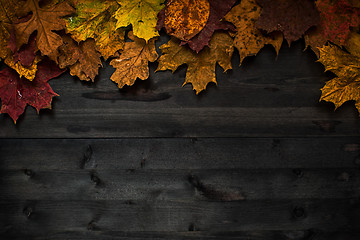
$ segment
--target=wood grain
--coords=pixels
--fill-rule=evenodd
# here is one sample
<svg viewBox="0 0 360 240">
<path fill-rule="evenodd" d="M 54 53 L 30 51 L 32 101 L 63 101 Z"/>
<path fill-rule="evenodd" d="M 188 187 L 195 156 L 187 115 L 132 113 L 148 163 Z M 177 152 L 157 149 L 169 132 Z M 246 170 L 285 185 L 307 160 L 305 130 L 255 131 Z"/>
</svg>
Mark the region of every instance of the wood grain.
<svg viewBox="0 0 360 240">
<path fill-rule="evenodd" d="M 358 168 L 360 164 L 360 137 L 324 137 L 320 138 L 150 138 L 140 139 L 134 138 L 110 139 L 0 139 L 0 169 L 19 170 L 29 169 L 35 171 L 53 170 L 106 169 L 226 169 L 239 168 L 243 169 L 322 168 Z"/>
<path fill-rule="evenodd" d="M 237 54 L 233 59 L 234 69 L 225 74 L 217 66 L 218 86 L 210 85 L 205 93 L 196 96 L 189 85 L 181 88 L 186 72 L 186 67 L 182 67 L 174 74 L 167 72 L 154 73 L 157 64 L 150 64 L 150 79 L 120 90 L 109 80 L 113 70 L 106 62 L 94 84 L 83 83 L 67 74 L 49 82 L 60 97 L 54 98 L 53 111 L 44 110 L 38 115 L 29 107 L 15 126 L 7 115 L 0 115 L 0 240 L 60 240 L 191 239 L 290 240 L 360 240 L 359 224 L 360 220 L 360 121 L 352 102 L 347 103 L 334 113 L 332 104 L 319 102 L 320 89 L 332 76 L 323 72 L 323 68 L 309 51 L 303 51 L 305 45 L 298 40 L 290 48 L 283 46 L 278 57 L 270 47 L 264 48 L 256 57 L 246 58 L 240 68 Z M 166 41 L 163 35 L 157 45 Z"/>
<path fill-rule="evenodd" d="M 104 171 L 100 170 L 56 171 L 33 171 L 29 174 L 30 170 L 22 171 L 0 171 L 0 178 L 1 184 L 0 189 L 1 194 L 0 199 L 64 200 L 68 199 L 97 200 L 142 200 L 153 199 L 177 201 L 210 200 L 228 201 L 270 199 L 295 199 L 306 198 L 327 199 L 360 198 L 360 174 L 358 170 L 348 169 L 333 169 L 329 170 L 317 169 L 305 169 L 301 170 L 287 169 L 263 169 L 259 170 L 239 169 L 215 170 L 108 170 Z"/>
<path fill-rule="evenodd" d="M 184 232 L 131 232 L 109 231 L 69 231 L 52 234 L 47 234 L 44 236 L 32 235 L 34 236 L 27 235 L 27 239 L 36 240 L 62 240 L 71 238 L 73 240 L 96 240 L 100 239 L 105 240 L 122 240 L 129 239 L 133 240 L 152 239 L 158 240 L 163 239 L 175 240 L 186 239 L 211 239 L 234 240 L 234 239 L 241 240 L 257 240 L 261 239 L 272 240 L 301 240 L 305 239 L 318 240 L 359 240 L 360 232 L 348 232 L 344 231 L 332 232 L 325 232 L 314 229 L 309 229 L 289 231 L 246 231 L 218 232 L 213 232 L 197 230 L 194 225 L 190 225 L 188 231 Z M 23 240 L 23 236 L 18 234 L 12 234 L 10 235 L 2 235 L 8 238 L 11 236 L 11 239 L 16 240 Z"/>
<path fill-rule="evenodd" d="M 181 88 L 187 68 L 183 66 L 174 76 L 169 71 L 153 73 L 157 64 L 151 64 L 150 80 L 138 81 L 136 85 L 120 91 L 109 79 L 114 70 L 106 62 L 95 84 L 82 83 L 66 74 L 49 83 L 60 96 L 54 100 L 53 111 L 43 110 L 38 117 L 29 106 L 26 114 L 18 122 L 16 127 L 7 115 L 0 116 L 0 137 L 5 138 L 103 138 L 130 137 L 257 137 L 330 136 L 359 136 L 360 126 L 353 103 L 346 104 L 334 113 L 332 104 L 318 102 L 320 95 L 320 89 L 329 78 L 323 72 L 323 68 L 309 52 L 303 52 L 303 43 L 295 42 L 291 49 L 283 47 L 277 59 L 271 48 L 266 48 L 255 58 L 249 58 L 239 69 L 238 64 L 238 56 L 233 57 L 233 70 L 226 74 L 222 73 L 220 68 L 217 69 L 218 87 L 210 86 L 205 93 L 196 96 L 189 85 Z"/>
<path fill-rule="evenodd" d="M 360 216 L 360 208 L 359 201 L 354 199 L 326 200 L 301 199 L 297 200 L 269 200 L 222 202 L 196 201 L 192 202 L 174 201 L 165 201 L 153 199 L 143 201 L 119 201 L 66 200 L 59 201 L 49 200 L 7 201 L 1 200 L 1 204 L 5 207 L 1 216 L 3 220 L 7 218 L 6 225 L 1 227 L 8 233 L 25 233 L 31 235 L 41 235 L 53 232 L 76 231 L 88 231 L 89 223 L 94 230 L 139 232 L 148 231 L 155 231 L 159 232 L 168 231 L 180 232 L 187 231 L 192 223 L 198 230 L 213 232 L 248 231 L 267 230 L 281 230 L 292 231 L 302 229 L 316 229 L 320 231 L 358 231 L 358 220 Z"/>
</svg>

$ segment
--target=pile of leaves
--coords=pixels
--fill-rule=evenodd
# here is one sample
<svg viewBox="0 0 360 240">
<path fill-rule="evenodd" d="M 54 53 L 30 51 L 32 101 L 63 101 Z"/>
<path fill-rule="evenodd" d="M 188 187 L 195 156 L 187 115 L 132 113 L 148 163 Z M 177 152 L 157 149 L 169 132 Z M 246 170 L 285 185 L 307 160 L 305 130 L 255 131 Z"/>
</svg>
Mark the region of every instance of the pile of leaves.
<svg viewBox="0 0 360 240">
<path fill-rule="evenodd" d="M 51 88 L 47 81 L 69 70 L 71 75 L 83 81 L 94 81 L 102 64 L 101 58 L 108 61 L 116 69 L 110 79 L 120 88 L 133 85 L 137 79 L 146 80 L 149 76 L 149 62 L 158 62 L 157 71 L 170 70 L 174 72 L 180 65 L 187 64 L 187 71 L 184 84 L 191 83 L 197 95 L 204 90 L 210 82 L 216 83 L 215 68 L 217 63 L 226 71 L 232 68 L 231 59 L 235 48 L 239 51 L 240 65 L 246 57 L 255 55 L 266 45 L 272 45 L 278 54 L 284 40 L 289 44 L 303 37 L 307 47 L 313 50 L 327 71 L 333 72 L 337 77 L 330 80 L 322 89 L 321 100 L 333 102 L 337 108 L 347 101 L 354 100 L 356 108 L 360 111 L 360 2 L 355 0 L 177 0 L 9 0 L 0 0 L 0 58 L 7 66 L 0 71 L 0 85 L 1 113 L 7 113 L 15 122 L 29 104 L 38 110 L 51 107 L 52 98 L 57 95 Z M 172 37 L 170 41 L 160 46 L 161 56 L 156 52 L 155 43 L 161 30 Z"/>
</svg>

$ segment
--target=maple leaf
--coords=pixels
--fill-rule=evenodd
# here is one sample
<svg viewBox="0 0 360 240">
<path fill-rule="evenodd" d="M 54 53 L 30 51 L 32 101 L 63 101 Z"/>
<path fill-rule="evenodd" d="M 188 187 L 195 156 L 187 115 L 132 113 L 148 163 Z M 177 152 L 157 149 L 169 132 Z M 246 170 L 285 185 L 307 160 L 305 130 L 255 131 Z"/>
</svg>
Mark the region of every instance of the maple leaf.
<svg viewBox="0 0 360 240">
<path fill-rule="evenodd" d="M 86 41 L 79 43 L 75 42 L 71 37 L 67 36 L 63 36 L 63 40 L 64 44 L 59 47 L 59 52 L 57 60 L 60 68 L 64 68 L 69 67 L 71 76 L 78 76 L 80 80 L 89 81 L 93 81 L 98 72 L 99 67 L 102 66 L 101 59 L 100 60 L 101 55 L 96 50 L 95 43 L 94 39 L 87 39 Z"/>
<path fill-rule="evenodd" d="M 102 55 L 106 59 L 114 55 L 118 51 L 123 49 L 124 43 L 124 33 L 123 29 L 116 29 L 116 20 L 112 17 L 119 6 L 115 1 L 93 0 L 81 0 L 76 5 L 76 15 L 68 18 L 66 25 L 66 29 L 77 42 L 84 41 L 89 38 L 94 38 L 97 49 Z"/>
<path fill-rule="evenodd" d="M 139 78 L 142 80 L 146 80 L 149 76 L 149 71 L 148 62 L 154 62 L 159 57 L 155 49 L 155 38 L 151 39 L 147 44 L 145 40 L 135 37 L 132 32 L 128 32 L 128 37 L 134 42 L 126 42 L 125 45 L 124 52 L 117 58 L 113 59 L 110 63 L 116 70 L 111 77 L 111 80 L 117 83 L 119 88 L 123 88 L 126 84 L 130 86 L 134 84 L 136 79 Z"/>
<path fill-rule="evenodd" d="M 1 108 L 1 113 L 8 113 L 15 123 L 20 115 L 24 112 L 26 105 L 32 105 L 38 112 L 42 109 L 47 108 L 51 109 L 51 101 L 54 96 L 58 96 L 51 88 L 47 81 L 60 75 L 64 70 L 59 69 L 55 64 L 49 61 L 42 61 L 38 66 L 38 71 L 34 80 L 31 82 L 23 78 L 20 78 L 15 71 L 7 67 L 0 71 L 0 96 L 2 105 Z"/>
<path fill-rule="evenodd" d="M 17 39 L 17 45 L 18 49 L 23 45 L 27 43 L 31 34 L 37 30 L 36 41 L 36 45 L 37 47 L 43 55 L 51 55 L 58 47 L 62 45 L 62 38 L 58 34 L 52 31 L 63 30 L 65 27 L 65 21 L 61 17 L 69 15 L 73 13 L 74 9 L 70 5 L 65 2 L 63 2 L 53 6 L 45 8 L 41 8 L 39 5 L 39 0 L 28 0 L 22 7 L 21 12 L 26 13 L 31 12 L 32 14 L 31 18 L 28 21 L 15 24 L 15 28 Z"/>
<path fill-rule="evenodd" d="M 351 53 L 347 53 L 337 46 L 333 44 L 320 48 L 320 56 L 319 60 L 325 67 L 325 71 L 331 71 L 338 76 L 326 82 L 325 86 L 321 89 L 322 93 L 320 100 L 324 100 L 335 104 L 335 110 L 347 101 L 354 100 L 356 107 L 360 114 L 360 34 L 352 33 L 346 43 L 347 50 Z"/>
<path fill-rule="evenodd" d="M 0 60 L 6 58 L 10 52 L 8 48 L 8 42 L 10 38 L 10 34 L 12 29 L 12 24 L 16 21 L 18 17 L 16 13 L 18 9 L 22 6 L 22 2 L 19 0 L 0 0 Z"/>
<path fill-rule="evenodd" d="M 189 48 L 185 46 L 179 46 L 179 42 L 177 39 L 173 38 L 167 43 L 160 47 L 162 54 L 158 61 L 159 63 L 158 67 L 156 71 L 168 69 L 174 71 L 180 66 L 184 64 L 188 65 L 184 84 L 191 83 L 197 94 L 206 89 L 207 84 L 211 82 L 216 83 L 215 68 L 217 63 L 226 71 L 231 68 L 231 58 L 233 51 L 233 40 L 227 33 L 221 32 L 215 32 L 210 42 L 209 46 L 199 53 L 198 54 L 194 52 Z"/>
<path fill-rule="evenodd" d="M 304 33 L 311 27 L 317 25 L 320 19 L 319 14 L 312 0 L 256 0 L 259 5 L 263 8 L 263 10 L 257 22 L 256 26 L 261 29 L 267 31 L 267 33 L 278 31 L 283 32 L 284 36 L 290 46 L 292 41 L 295 41 L 301 38 Z"/>
<path fill-rule="evenodd" d="M 188 41 L 183 41 L 182 44 L 188 44 L 191 49 L 199 53 L 205 46 L 208 46 L 212 36 L 216 30 L 226 30 L 235 31 L 234 26 L 230 23 L 226 21 L 221 21 L 224 17 L 230 10 L 236 1 L 237 0 L 209 0 L 210 6 L 210 11 L 209 18 L 204 28 L 195 36 Z"/>
<path fill-rule="evenodd" d="M 157 21 L 157 14 L 164 6 L 163 4 L 164 0 L 116 0 L 120 6 L 114 15 L 117 20 L 116 28 L 125 27 L 132 25 L 134 35 L 147 41 L 154 37 L 159 36 L 158 32 L 155 28 Z"/>
<path fill-rule="evenodd" d="M 171 0 L 166 3 L 165 12 L 164 25 L 167 33 L 181 40 L 187 41 L 191 39 L 203 29 L 208 21 L 210 13 L 210 5 L 208 0 Z"/>
<path fill-rule="evenodd" d="M 360 25 L 360 9 L 354 7 L 351 3 L 346 0 L 331 1 L 329 0 L 318 0 L 316 3 L 317 7 L 320 12 L 320 25 L 315 28 L 310 30 L 305 36 L 305 40 L 306 46 L 311 48 L 316 54 L 319 58 L 319 48 L 325 45 L 328 40 L 340 46 L 344 44 L 350 33 L 350 27 L 356 27 Z"/>
<path fill-rule="evenodd" d="M 282 34 L 278 32 L 274 33 L 270 36 L 263 35 L 261 31 L 256 28 L 256 22 L 259 17 L 261 13 L 261 7 L 253 0 L 242 0 L 240 4 L 234 7 L 225 17 L 226 20 L 233 23 L 237 29 L 237 33 L 233 34 L 230 33 L 230 35 L 235 36 L 234 42 L 234 46 L 238 49 L 240 57 L 240 66 L 245 57 L 250 56 L 256 55 L 266 44 L 272 44 L 278 54 L 282 44 L 283 40 Z"/>
</svg>

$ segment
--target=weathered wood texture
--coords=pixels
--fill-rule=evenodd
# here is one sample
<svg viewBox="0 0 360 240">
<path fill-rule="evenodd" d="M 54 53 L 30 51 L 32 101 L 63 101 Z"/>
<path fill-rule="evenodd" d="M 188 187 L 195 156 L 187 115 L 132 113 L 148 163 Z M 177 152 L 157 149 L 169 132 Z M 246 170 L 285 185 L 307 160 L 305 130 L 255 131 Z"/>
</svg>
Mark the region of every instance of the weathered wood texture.
<svg viewBox="0 0 360 240">
<path fill-rule="evenodd" d="M 0 116 L 0 239 L 71 240 L 99 239 L 108 240 L 133 239 L 230 239 L 255 240 L 360 240 L 360 121 L 352 103 L 347 103 L 334 113 L 332 104 L 318 102 L 321 87 L 330 76 L 323 73 L 323 68 L 309 51 L 303 51 L 303 43 L 295 42 L 290 49 L 284 45 L 277 60 L 272 48 L 266 48 L 255 58 L 248 58 L 239 69 L 238 58 L 234 57 L 234 69 L 225 75 L 217 68 L 218 86 L 210 85 L 207 92 L 196 96 L 189 85 L 181 88 L 186 68 L 182 68 L 174 75 L 168 72 L 153 73 L 156 65 L 152 63 L 150 80 L 137 82 L 135 86 L 119 91 L 109 79 L 113 69 L 106 64 L 95 84 L 84 84 L 66 74 L 51 82 L 52 88 L 62 96 L 54 100 L 53 111 L 41 111 L 39 116 L 30 107 L 15 127 L 7 115 Z"/>
<path fill-rule="evenodd" d="M 95 85 L 83 83 L 67 74 L 49 82 L 55 91 L 61 96 L 54 99 L 53 111 L 42 110 L 39 117 L 34 109 L 28 107 L 26 116 L 20 118 L 15 128 L 7 115 L 0 116 L 0 137 L 17 138 L 85 138 L 122 137 L 238 137 L 249 136 L 253 137 L 266 136 L 358 136 L 360 132 L 360 124 L 353 103 L 346 104 L 334 113 L 332 104 L 318 102 L 320 95 L 320 89 L 328 78 L 324 73 L 322 65 L 315 62 L 315 57 L 308 51 L 304 52 L 302 42 L 295 42 L 290 49 L 284 45 L 277 59 L 274 50 L 267 48 L 260 52 L 257 57 L 247 59 L 243 65 L 239 67 L 238 56 L 234 56 L 233 69 L 225 74 L 217 67 L 218 88 L 211 84 L 206 92 L 196 96 L 189 85 L 181 88 L 187 68 L 183 67 L 173 75 L 170 71 L 153 73 L 157 64 L 151 64 L 150 80 L 143 82 L 139 81 L 136 87 L 121 91 L 109 79 L 114 70 L 109 66 L 102 69 Z"/>
</svg>

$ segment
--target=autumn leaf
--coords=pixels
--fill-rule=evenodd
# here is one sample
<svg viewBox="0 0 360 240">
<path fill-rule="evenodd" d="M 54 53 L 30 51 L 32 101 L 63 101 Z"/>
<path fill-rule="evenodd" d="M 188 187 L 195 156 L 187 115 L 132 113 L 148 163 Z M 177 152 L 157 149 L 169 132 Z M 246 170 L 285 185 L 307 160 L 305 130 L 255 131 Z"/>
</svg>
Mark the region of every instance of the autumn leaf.
<svg viewBox="0 0 360 240">
<path fill-rule="evenodd" d="M 132 32 L 128 32 L 128 37 L 134 42 L 126 42 L 125 45 L 124 52 L 117 58 L 113 59 L 110 63 L 116 70 L 111 76 L 111 80 L 117 83 L 119 88 L 123 88 L 126 84 L 130 86 L 134 84 L 136 79 L 139 78 L 142 80 L 146 80 L 149 76 L 149 71 L 148 62 L 153 62 L 159 57 L 155 49 L 155 38 L 150 40 L 146 44 L 145 40 L 135 37 Z"/>
<path fill-rule="evenodd" d="M 54 6 L 41 8 L 39 5 L 39 0 L 27 0 L 25 4 L 22 6 L 21 11 L 24 14 L 31 12 L 32 14 L 31 18 L 28 21 L 15 24 L 15 28 L 17 40 L 17 45 L 18 49 L 23 45 L 27 43 L 31 34 L 36 31 L 37 32 L 36 39 L 36 45 L 37 47 L 43 55 L 52 55 L 56 51 L 58 47 L 62 45 L 62 38 L 58 34 L 52 31 L 63 30 L 65 27 L 65 21 L 60 17 L 66 16 L 73 13 L 74 9 L 69 5 L 65 2 L 60 3 Z"/>
<path fill-rule="evenodd" d="M 9 47 L 10 51 L 4 62 L 10 67 L 16 71 L 17 71 L 20 77 L 24 77 L 29 80 L 32 81 L 35 77 L 37 69 L 37 63 L 41 61 L 41 56 L 36 56 L 35 39 L 35 34 L 31 35 L 30 39 L 28 44 L 24 45 L 18 50 L 16 46 L 16 38 L 14 28 L 11 32 L 9 42 Z"/>
<path fill-rule="evenodd" d="M 112 56 L 118 51 L 123 49 L 124 43 L 124 33 L 123 29 L 116 29 L 116 20 L 112 17 L 119 6 L 116 1 L 102 0 L 80 0 L 76 6 L 76 15 L 66 19 L 66 31 L 71 34 L 73 38 L 78 42 L 84 41 L 89 38 L 95 39 L 96 47 L 103 57 L 107 59 Z"/>
<path fill-rule="evenodd" d="M 99 67 L 102 66 L 101 59 L 100 60 L 101 55 L 96 50 L 95 43 L 94 39 L 89 39 L 79 44 L 72 39 L 71 37 L 67 36 L 63 36 L 63 40 L 64 44 L 59 47 L 58 59 L 59 67 L 64 68 L 69 67 L 71 76 L 78 76 L 80 80 L 89 81 L 94 81 L 94 78 L 97 76 Z"/>
<path fill-rule="evenodd" d="M 181 42 L 184 44 L 188 44 L 191 49 L 199 53 L 205 46 L 208 46 L 212 36 L 216 30 L 226 30 L 235 31 L 236 30 L 232 24 L 224 20 L 223 21 L 224 16 L 228 13 L 233 6 L 236 0 L 209 0 L 210 6 L 210 13 L 209 18 L 204 28 L 195 36 L 188 41 Z"/>
<path fill-rule="evenodd" d="M 133 34 L 139 38 L 145 39 L 147 43 L 147 41 L 154 37 L 159 36 L 159 32 L 155 29 L 157 21 L 157 15 L 164 6 L 163 4 L 164 0 L 116 0 L 120 6 L 114 15 L 117 20 L 116 28 L 126 27 L 132 24 Z"/>
<path fill-rule="evenodd" d="M 317 7 L 320 12 L 320 19 L 321 17 L 320 25 L 315 28 L 310 30 L 305 37 L 305 41 L 307 46 L 311 48 L 317 55 L 319 58 L 319 48 L 325 45 L 328 40 L 340 46 L 344 44 L 350 33 L 350 27 L 356 27 L 360 25 L 360 9 L 353 7 L 352 3 L 347 0 L 329 1 L 331 0 L 318 0 L 316 3 Z"/>
<path fill-rule="evenodd" d="M 12 56 L 10 54 L 4 61 L 6 65 L 13 69 L 19 74 L 20 78 L 23 77 L 32 82 L 35 77 L 38 69 L 37 63 L 41 61 L 41 57 L 37 55 L 30 66 L 24 66 L 19 62 L 15 62 Z"/>
<path fill-rule="evenodd" d="M 17 49 L 16 40 L 16 36 L 14 28 L 13 28 L 11 32 L 8 47 L 11 50 L 12 54 L 13 60 L 15 63 L 19 61 L 19 63 L 25 67 L 28 67 L 32 65 L 35 58 L 37 49 L 36 48 L 36 35 L 32 34 L 29 39 L 29 43 L 25 45 L 22 46 L 19 50 Z"/>
<path fill-rule="evenodd" d="M 22 6 L 22 1 L 20 0 L 0 0 L 0 60 L 6 58 L 10 52 L 9 48 L 8 47 L 10 36 L 10 35 L 12 28 L 12 24 L 16 21 L 18 17 L 16 13 L 17 13 L 18 8 Z"/>
<path fill-rule="evenodd" d="M 316 8 L 313 0 L 255 0 L 263 9 L 263 10 L 256 24 L 257 27 L 269 33 L 276 31 L 283 32 L 284 36 L 290 46 L 292 41 L 295 41 L 301 38 L 303 35 L 309 28 L 318 24 L 320 19 L 319 14 Z"/>
<path fill-rule="evenodd" d="M 38 65 L 38 71 L 34 80 L 31 82 L 23 78 L 20 78 L 15 71 L 7 67 L 0 71 L 0 96 L 2 105 L 1 108 L 1 113 L 8 113 L 15 123 L 20 115 L 24 112 L 26 106 L 29 105 L 33 106 L 38 112 L 42 109 L 47 108 L 51 109 L 51 102 L 53 97 L 57 95 L 51 88 L 47 82 L 51 79 L 56 77 L 63 73 L 55 64 L 49 61 L 42 62 Z"/>
<path fill-rule="evenodd" d="M 159 63 L 158 67 L 156 71 L 163 70 L 170 70 L 174 72 L 178 67 L 184 64 L 188 66 L 184 84 L 191 83 L 197 94 L 206 89 L 207 84 L 211 82 L 216 83 L 215 68 L 217 63 L 226 71 L 231 68 L 231 58 L 233 51 L 233 40 L 227 33 L 221 32 L 215 32 L 208 47 L 204 49 L 198 54 L 194 52 L 189 48 L 185 46 L 179 46 L 179 42 L 177 39 L 173 38 L 167 43 L 160 47 L 162 54 L 158 61 Z"/>
<path fill-rule="evenodd" d="M 261 13 L 261 7 L 253 0 L 242 0 L 240 4 L 234 7 L 225 17 L 226 20 L 233 23 L 237 27 L 237 32 L 229 35 L 235 36 L 234 42 L 234 46 L 238 49 L 240 57 L 240 65 L 246 56 L 251 56 L 255 55 L 267 44 L 271 44 L 276 49 L 277 55 L 281 47 L 283 41 L 283 37 L 281 33 L 277 32 L 270 35 L 264 35 L 261 31 L 256 28 L 256 22 L 259 17 Z"/>
<path fill-rule="evenodd" d="M 320 48 L 320 57 L 319 61 L 324 65 L 326 71 L 330 71 L 337 75 L 337 77 L 329 80 L 321 90 L 322 94 L 320 100 L 331 102 L 335 103 L 335 110 L 347 101 L 354 100 L 356 107 L 360 114 L 360 35 L 355 33 L 350 34 L 346 45 L 347 49 L 350 53 L 346 52 L 337 46 L 333 44 Z"/>
<path fill-rule="evenodd" d="M 186 41 L 191 39 L 202 30 L 205 26 L 209 18 L 210 10 L 210 5 L 208 0 L 171 0 L 167 1 L 164 14 L 165 14 L 164 23 L 165 28 L 167 33 L 181 40 Z"/>
</svg>

